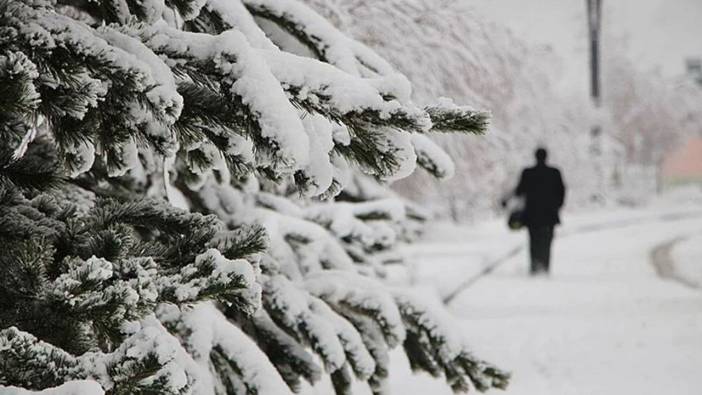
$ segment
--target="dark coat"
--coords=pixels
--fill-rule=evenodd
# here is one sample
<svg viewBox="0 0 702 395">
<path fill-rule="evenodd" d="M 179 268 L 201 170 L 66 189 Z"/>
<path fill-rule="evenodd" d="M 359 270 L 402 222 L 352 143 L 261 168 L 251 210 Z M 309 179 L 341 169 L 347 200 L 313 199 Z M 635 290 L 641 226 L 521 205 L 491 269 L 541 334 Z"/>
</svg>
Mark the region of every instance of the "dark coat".
<svg viewBox="0 0 702 395">
<path fill-rule="evenodd" d="M 539 164 L 533 167 L 528 168 L 523 171 L 518 185 L 515 194 L 525 198 L 525 203 L 523 221 L 527 227 L 552 226 L 560 223 L 559 210 L 563 204 L 565 196 L 565 187 L 559 170 L 544 164 Z"/>
</svg>

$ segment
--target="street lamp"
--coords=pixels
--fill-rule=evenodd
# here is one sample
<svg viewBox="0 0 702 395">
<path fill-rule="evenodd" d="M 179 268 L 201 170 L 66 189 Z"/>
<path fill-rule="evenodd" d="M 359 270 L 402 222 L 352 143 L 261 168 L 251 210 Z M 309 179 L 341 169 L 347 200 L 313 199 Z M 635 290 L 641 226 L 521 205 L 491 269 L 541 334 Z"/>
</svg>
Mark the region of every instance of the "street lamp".
<svg viewBox="0 0 702 395">
<path fill-rule="evenodd" d="M 597 113 L 591 128 L 590 133 L 591 141 L 590 150 L 593 160 L 593 164 L 595 172 L 596 182 L 592 197 L 595 201 L 603 198 L 602 194 L 605 184 L 604 180 L 605 176 L 603 166 L 602 159 L 602 132 L 600 108 L 601 104 L 600 63 L 600 44 L 602 0 L 586 0 L 590 49 L 590 90 L 592 101 Z"/>
<path fill-rule="evenodd" d="M 602 0 L 586 0 L 588 13 L 588 21 L 590 48 L 590 63 L 591 77 L 590 82 L 591 92 L 591 96 L 596 107 L 601 106 L 600 75 L 600 61 L 599 46 L 601 27 L 601 10 Z"/>
</svg>

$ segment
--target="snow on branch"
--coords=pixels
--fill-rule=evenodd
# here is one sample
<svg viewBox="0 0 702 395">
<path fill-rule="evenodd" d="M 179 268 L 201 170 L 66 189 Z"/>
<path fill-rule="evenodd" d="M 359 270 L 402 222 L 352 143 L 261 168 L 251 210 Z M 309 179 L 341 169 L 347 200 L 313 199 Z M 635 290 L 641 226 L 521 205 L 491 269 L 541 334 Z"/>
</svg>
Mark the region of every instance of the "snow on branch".
<svg viewBox="0 0 702 395">
<path fill-rule="evenodd" d="M 305 287 L 312 294 L 332 305 L 336 305 L 361 313 L 370 317 L 379 325 L 383 332 L 384 339 L 391 348 L 403 341 L 405 337 L 405 328 L 400 318 L 399 312 L 391 296 L 377 283 L 369 278 L 342 271 L 335 271 L 329 270 L 312 274 L 305 279 Z"/>
<path fill-rule="evenodd" d="M 248 12 L 241 0 L 206 0 L 205 6 L 197 18 L 190 22 L 194 31 L 200 31 L 207 32 L 215 30 L 220 31 L 235 29 L 243 33 L 252 47 L 260 49 L 277 49 L 277 47 L 266 35 L 256 22 L 252 14 Z"/>
<path fill-rule="evenodd" d="M 144 27 L 140 34 L 146 45 L 158 54 L 167 56 L 172 67 L 182 67 L 195 73 L 200 69 L 211 70 L 217 77 L 229 96 L 229 100 L 241 102 L 246 112 L 245 116 L 253 119 L 258 130 L 249 133 L 260 133 L 260 138 L 273 145 L 273 149 L 280 161 L 286 166 L 304 166 L 308 160 L 309 141 L 295 109 L 285 96 L 279 81 L 270 73 L 269 68 L 257 52 L 250 47 L 246 39 L 241 33 L 232 30 L 213 36 L 208 34 L 187 32 L 172 28 L 162 22 L 152 27 Z"/>
<path fill-rule="evenodd" d="M 425 135 L 414 133 L 412 135 L 412 141 L 417 157 L 417 164 L 439 179 L 449 179 L 455 174 L 455 165 L 447 153 L 440 147 Z"/>
<path fill-rule="evenodd" d="M 291 392 L 279 374 L 256 344 L 238 327 L 230 322 L 218 308 L 211 303 L 201 303 L 187 309 L 179 309 L 171 305 L 161 305 L 157 313 L 159 319 L 180 341 L 202 371 L 201 380 L 210 385 L 202 390 L 213 394 L 213 383 L 216 382 L 229 391 L 243 390 L 247 393 L 276 394 L 286 394 Z"/>
<path fill-rule="evenodd" d="M 452 329 L 456 324 L 441 305 L 437 302 L 430 302 L 425 298 L 421 298 L 407 290 L 399 290 L 394 292 L 395 299 L 400 311 L 407 330 L 407 336 L 404 342 L 403 346 L 408 356 L 413 370 L 425 371 L 435 376 L 444 376 L 454 391 L 459 392 L 469 391 L 474 388 L 483 391 L 493 387 L 500 388 L 506 388 L 510 375 L 490 364 L 474 357 L 468 350 L 459 334 Z"/>
<path fill-rule="evenodd" d="M 57 386 L 66 381 L 88 379 L 97 381 L 102 387 L 115 393 L 132 393 L 142 391 L 154 391 L 165 394 L 178 394 L 187 386 L 187 375 L 173 358 L 179 345 L 176 339 L 153 328 L 146 327 L 129 337 L 113 353 L 91 352 L 75 357 L 58 348 L 14 327 L 0 331 L 0 365 L 3 369 L 5 381 L 27 388 L 40 389 Z"/>
<path fill-rule="evenodd" d="M 400 98 L 384 95 L 373 79 L 361 79 L 323 62 L 279 51 L 260 51 L 275 76 L 285 87 L 286 91 L 294 97 L 303 107 L 348 125 L 368 123 L 373 126 L 390 126 L 410 131 L 426 131 L 432 126 L 425 112 L 406 103 Z"/>
<path fill-rule="evenodd" d="M 386 75 L 394 73 L 392 66 L 366 46 L 348 37 L 335 28 L 332 24 L 303 3 L 292 0 L 242 0 L 253 15 L 272 20 L 297 38 L 311 49 L 320 60 L 331 64 L 353 75 Z"/>
<path fill-rule="evenodd" d="M 489 113 L 482 111 L 475 110 L 467 106 L 459 106 L 453 103 L 451 99 L 445 98 L 441 98 L 437 104 L 426 108 L 426 111 L 430 116 L 432 123 L 432 131 L 441 132 L 458 132 L 476 134 L 481 134 L 485 132 L 488 126 L 489 118 Z"/>
<path fill-rule="evenodd" d="M 0 385 L 0 390 L 3 394 L 10 395 L 104 395 L 104 391 L 98 382 L 90 380 L 75 380 L 71 381 L 68 381 L 61 385 L 56 387 L 50 388 L 40 391 L 32 391 L 17 387 L 12 386 L 8 387 Z"/>
</svg>

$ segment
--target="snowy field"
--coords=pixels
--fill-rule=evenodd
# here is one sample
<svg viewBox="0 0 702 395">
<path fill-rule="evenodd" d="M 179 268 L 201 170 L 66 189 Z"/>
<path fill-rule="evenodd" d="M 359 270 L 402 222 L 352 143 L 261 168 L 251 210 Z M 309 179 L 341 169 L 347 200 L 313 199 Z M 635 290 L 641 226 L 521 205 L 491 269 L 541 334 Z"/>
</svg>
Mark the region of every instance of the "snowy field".
<svg viewBox="0 0 702 395">
<path fill-rule="evenodd" d="M 598 395 L 655 394 L 698 395 L 702 386 L 702 291 L 689 284 L 702 278 L 702 205 L 698 197 L 680 194 L 665 197 L 645 208 L 633 209 L 613 209 L 564 215 L 564 225 L 558 229 L 553 251 L 552 274 L 549 278 L 527 278 L 527 253 L 519 247 L 527 241 L 525 232 L 509 233 L 501 221 L 497 221 L 462 227 L 442 223 L 428 230 L 426 240 L 406 251 L 414 262 L 412 281 L 430 297 L 444 297 L 485 269 L 485 265 L 500 262 L 494 271 L 479 278 L 457 295 L 449 306 L 460 322 L 476 353 L 513 372 L 512 384 L 506 393 L 517 395 Z M 391 373 L 393 394 L 451 394 L 444 384 L 426 376 L 412 376 L 396 352 L 395 372 Z M 673 263 L 674 276 L 689 276 L 690 281 L 684 282 L 660 274 L 653 252 L 674 240 L 679 242 L 670 246 Z"/>
</svg>

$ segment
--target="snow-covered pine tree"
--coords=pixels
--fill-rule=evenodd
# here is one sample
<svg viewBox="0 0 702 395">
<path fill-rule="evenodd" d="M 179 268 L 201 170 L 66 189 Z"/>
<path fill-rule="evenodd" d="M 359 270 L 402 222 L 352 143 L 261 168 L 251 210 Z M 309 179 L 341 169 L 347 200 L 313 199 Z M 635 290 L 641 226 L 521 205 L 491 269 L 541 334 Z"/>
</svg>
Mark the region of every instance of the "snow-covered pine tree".
<svg viewBox="0 0 702 395">
<path fill-rule="evenodd" d="M 344 35 L 300 2 L 287 0 L 0 0 L 0 246 L 0 388 L 21 393 L 57 387 L 56 393 L 277 394 L 293 392 L 328 375 L 337 393 L 349 393 L 354 381 L 368 382 L 374 393 L 387 393 L 388 350 L 402 345 L 413 369 L 444 377 L 454 390 L 504 388 L 509 375 L 471 355 L 446 313 L 402 289 L 381 283 L 384 263 L 398 260 L 393 248 L 410 236 L 420 215 L 401 200 L 370 188 L 368 176 L 387 181 L 406 176 L 418 164 L 440 178 L 453 172 L 449 158 L 425 136 L 428 131 L 480 133 L 486 125 L 486 114 L 442 100 L 435 106 L 420 108 L 411 103 L 409 82 L 373 51 Z"/>
</svg>

